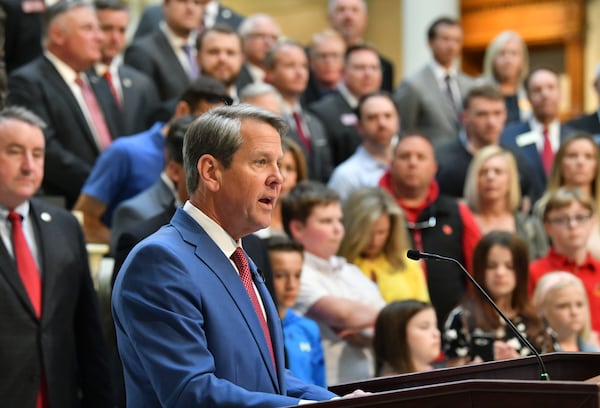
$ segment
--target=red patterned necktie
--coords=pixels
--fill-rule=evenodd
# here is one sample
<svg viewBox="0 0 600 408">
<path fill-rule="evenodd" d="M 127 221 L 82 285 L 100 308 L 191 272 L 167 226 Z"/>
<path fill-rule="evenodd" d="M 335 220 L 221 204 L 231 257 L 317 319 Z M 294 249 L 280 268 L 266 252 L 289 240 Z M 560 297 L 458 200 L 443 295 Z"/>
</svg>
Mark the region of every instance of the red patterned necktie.
<svg viewBox="0 0 600 408">
<path fill-rule="evenodd" d="M 36 263 L 33 257 L 23 232 L 21 215 L 14 211 L 9 211 L 8 218 L 12 225 L 12 234 L 13 248 L 15 260 L 19 274 L 30 300 L 37 317 L 41 317 L 42 295 L 42 290 L 41 277 Z"/>
<path fill-rule="evenodd" d="M 12 226 L 12 235 L 13 249 L 15 260 L 19 274 L 33 307 L 37 317 L 41 318 L 42 296 L 42 283 L 39 271 L 23 232 L 21 215 L 14 211 L 9 211 L 8 218 Z M 36 408 L 48 408 L 47 384 L 44 377 L 42 377 L 36 398 Z"/>
<path fill-rule="evenodd" d="M 257 296 L 252 280 L 250 268 L 245 253 L 241 247 L 237 247 L 231 257 L 237 268 L 243 284 L 249 296 L 255 312 L 259 320 L 267 342 L 274 367 L 276 368 L 275 359 L 270 334 L 265 317 Z"/>
<path fill-rule="evenodd" d="M 546 175 L 549 175 L 554 159 L 554 153 L 552 149 L 549 137 L 549 132 L 547 127 L 544 127 L 542 132 L 543 136 L 543 148 L 541 153 L 541 157 L 543 165 Z"/>
<path fill-rule="evenodd" d="M 312 144 L 309 136 L 305 133 L 300 112 L 294 111 L 292 115 L 294 119 L 297 131 L 298 136 L 305 148 L 308 153 L 310 153 L 312 148 Z"/>
<path fill-rule="evenodd" d="M 116 89 L 112 80 L 112 75 L 108 69 L 104 74 L 103 77 L 106 81 L 108 85 L 112 95 L 114 98 L 118 106 L 121 107 L 122 102 L 120 97 Z"/>
<path fill-rule="evenodd" d="M 77 85 L 81 88 L 82 95 L 86 106 L 87 106 L 91 119 L 97 135 L 99 144 L 102 150 L 106 149 L 112 142 L 112 138 L 103 114 L 92 89 L 88 83 L 79 76 L 75 81 Z"/>
</svg>

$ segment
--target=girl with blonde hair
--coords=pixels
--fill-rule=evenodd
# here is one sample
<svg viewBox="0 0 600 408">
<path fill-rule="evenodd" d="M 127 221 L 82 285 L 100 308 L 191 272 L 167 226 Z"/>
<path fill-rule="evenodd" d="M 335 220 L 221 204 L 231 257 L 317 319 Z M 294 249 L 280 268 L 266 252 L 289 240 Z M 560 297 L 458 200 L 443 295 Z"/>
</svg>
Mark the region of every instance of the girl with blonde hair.
<svg viewBox="0 0 600 408">
<path fill-rule="evenodd" d="M 415 299 L 429 302 L 429 296 L 425 277 L 420 263 L 407 259 L 406 252 L 411 247 L 402 210 L 387 192 L 377 187 L 356 189 L 346 200 L 343 207 L 343 219 L 346 232 L 338 254 L 358 266 L 366 276 L 376 282 L 383 297 L 386 302 L 408 299 Z"/>
</svg>

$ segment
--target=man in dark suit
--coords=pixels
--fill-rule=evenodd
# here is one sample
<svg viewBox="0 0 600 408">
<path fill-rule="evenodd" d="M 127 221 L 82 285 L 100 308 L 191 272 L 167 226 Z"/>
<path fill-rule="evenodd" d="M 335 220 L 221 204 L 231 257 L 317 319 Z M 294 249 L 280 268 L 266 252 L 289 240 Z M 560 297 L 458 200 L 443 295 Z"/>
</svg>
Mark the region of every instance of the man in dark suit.
<svg viewBox="0 0 600 408">
<path fill-rule="evenodd" d="M 204 28 L 210 28 L 216 24 L 229 26 L 236 31 L 244 19 L 244 17 L 230 8 L 224 6 L 217 0 L 198 0 L 203 6 L 203 15 L 201 23 L 199 22 L 198 26 Z M 154 31 L 158 26 L 163 17 L 163 8 L 159 5 L 152 5 L 146 7 L 143 12 L 134 35 L 134 39 L 138 38 Z"/>
<path fill-rule="evenodd" d="M 41 183 L 43 175 L 45 141 L 41 128 L 45 125 L 37 116 L 23 108 L 12 107 L 0 112 L 0 282 L 0 392 L 3 406 L 20 407 L 111 407 L 111 392 L 106 351 L 97 302 L 91 278 L 83 235 L 76 219 L 66 211 L 32 198 Z"/>
<path fill-rule="evenodd" d="M 150 77 L 158 90 L 161 101 L 166 101 L 178 97 L 189 83 L 198 76 L 198 68 L 195 60 L 196 30 L 202 11 L 200 3 L 192 1 L 164 0 L 163 4 L 164 18 L 157 29 L 134 41 L 126 50 L 124 59 L 125 63 L 141 71 Z"/>
<path fill-rule="evenodd" d="M 496 86 L 485 83 L 471 88 L 465 97 L 461 117 L 463 127 L 458 138 L 437 147 L 435 151 L 438 168 L 436 178 L 441 194 L 462 199 L 465 181 L 470 164 L 477 152 L 487 146 L 500 144 L 500 138 L 507 119 L 507 113 L 503 95 Z M 530 192 L 530 183 L 527 165 L 520 151 L 512 146 L 502 146 L 513 153 L 519 172 L 522 197 L 528 196 Z"/>
<path fill-rule="evenodd" d="M 117 56 L 124 50 L 126 43 L 126 38 L 125 34 L 129 23 L 129 12 L 127 6 L 119 0 L 96 0 L 95 5 L 100 27 L 104 34 L 101 50 L 102 57 L 100 62 L 95 65 L 97 75 L 103 78 L 111 91 L 115 104 L 116 115 L 119 119 L 119 135 L 130 135 L 145 130 L 152 121 L 151 115 L 159 108 L 160 100 L 156 88 L 152 81 L 148 76 L 134 68 L 121 63 Z"/>
<path fill-rule="evenodd" d="M 320 181 L 324 183 L 328 180 L 332 170 L 330 150 L 325 129 L 322 123 L 315 115 L 301 107 L 300 98 L 307 85 L 308 77 L 308 63 L 306 54 L 303 47 L 298 43 L 287 40 L 277 44 L 270 50 L 265 61 L 266 71 L 266 80 L 274 86 L 283 98 L 282 115 L 290 129 L 288 136 L 295 140 L 302 149 L 307 162 L 309 179 Z"/>
<path fill-rule="evenodd" d="M 381 69 L 379 59 L 375 50 L 367 45 L 350 47 L 346 52 L 343 80 L 338 86 L 337 92 L 327 96 L 309 106 L 310 110 L 320 119 L 326 130 L 329 145 L 332 155 L 332 166 L 337 166 L 353 154 L 362 141 L 356 126 L 358 119 L 355 113 L 360 98 L 365 95 L 379 90 L 381 82 Z"/>
<path fill-rule="evenodd" d="M 119 135 L 115 119 L 112 115 L 110 91 L 105 83 L 93 77 L 88 78 L 85 74 L 100 58 L 100 47 L 102 36 L 94 9 L 86 3 L 79 1 L 57 2 L 46 10 L 47 29 L 45 37 L 46 54 L 12 73 L 9 79 L 8 104 L 27 107 L 43 119 L 48 126 L 46 130 L 46 145 L 45 176 L 43 184 L 45 194 L 64 197 L 67 208 L 71 208 L 98 155 L 111 142 L 111 138 Z"/>
<path fill-rule="evenodd" d="M 227 87 L 229 95 L 235 103 L 239 102 L 239 92 L 243 84 L 237 82 L 243 64 L 242 41 L 238 33 L 229 27 L 224 25 L 218 25 L 211 28 L 207 28 L 199 35 L 197 43 L 197 62 L 203 75 L 211 77 L 221 82 Z"/>
<path fill-rule="evenodd" d="M 244 60 L 243 66 L 237 81 L 237 85 L 239 89 L 253 82 L 264 82 L 266 68 L 264 64 L 266 55 L 270 49 L 281 37 L 281 30 L 279 26 L 269 15 L 262 13 L 258 13 L 249 16 L 243 21 L 238 30 L 238 33 L 242 40 Z"/>
<path fill-rule="evenodd" d="M 558 74 L 547 68 L 539 68 L 530 72 L 525 81 L 525 88 L 528 99 L 532 107 L 532 118 L 527 122 L 514 123 L 506 127 L 501 137 L 501 145 L 518 149 L 522 154 L 528 166 L 531 183 L 531 191 L 532 203 L 539 199 L 546 190 L 547 178 L 553 163 L 555 154 L 562 142 L 573 132 L 572 128 L 562 125 L 559 118 L 561 95 Z"/>
<path fill-rule="evenodd" d="M 595 112 L 578 117 L 567 122 L 566 125 L 575 129 L 581 130 L 587 132 L 591 134 L 595 137 L 597 143 L 600 143 L 600 108 L 595 111 Z M 600 99 L 600 62 L 596 66 L 594 81 L 593 85 L 596 92 Z"/>
<path fill-rule="evenodd" d="M 4 10 L 6 15 L 5 24 L 4 48 L 6 63 L 6 70 L 9 74 L 16 69 L 32 61 L 42 55 L 43 50 L 42 45 L 42 28 L 43 14 L 46 7 L 44 0 L 3 0 L 0 5 Z"/>
<path fill-rule="evenodd" d="M 309 81 L 301 99 L 302 106 L 309 106 L 310 104 L 319 100 L 328 94 L 335 93 L 338 85 L 342 78 L 344 67 L 344 55 L 346 50 L 346 46 L 344 40 L 337 31 L 331 29 L 327 29 L 313 35 L 310 47 L 308 51 L 310 68 L 309 73 Z"/>
<path fill-rule="evenodd" d="M 184 161 L 189 201 L 175 213 L 169 224 L 136 246 L 125 261 L 115 283 L 112 301 L 119 350 L 125 373 L 128 406 L 155 406 L 167 404 L 179 406 L 250 406 L 273 407 L 300 404 L 300 399 L 325 400 L 335 396 L 329 391 L 300 381 L 284 368 L 283 337 L 276 309 L 255 266 L 240 245 L 240 238 L 270 224 L 272 211 L 283 181 L 277 164 L 282 155 L 281 136 L 285 129 L 284 121 L 272 113 L 247 105 L 215 108 L 204 114 L 189 128 L 185 138 Z"/>
<path fill-rule="evenodd" d="M 394 93 L 394 98 L 397 104 L 402 119 L 401 128 L 403 132 L 417 131 L 426 135 L 435 146 L 457 138 L 460 126 L 459 117 L 462 107 L 462 100 L 474 83 L 473 79 L 455 68 L 455 64 L 461 52 L 463 33 L 458 21 L 448 17 L 440 17 L 431 24 L 428 30 L 428 44 L 432 53 L 433 60 L 420 70 L 403 81 Z"/>
<path fill-rule="evenodd" d="M 363 0 L 329 0 L 328 5 L 328 19 L 331 26 L 334 29 L 344 38 L 347 47 L 364 44 L 363 36 L 366 30 L 368 17 L 366 2 Z M 391 62 L 378 53 L 382 74 L 381 89 L 391 92 L 394 86 L 394 68 Z"/>
</svg>

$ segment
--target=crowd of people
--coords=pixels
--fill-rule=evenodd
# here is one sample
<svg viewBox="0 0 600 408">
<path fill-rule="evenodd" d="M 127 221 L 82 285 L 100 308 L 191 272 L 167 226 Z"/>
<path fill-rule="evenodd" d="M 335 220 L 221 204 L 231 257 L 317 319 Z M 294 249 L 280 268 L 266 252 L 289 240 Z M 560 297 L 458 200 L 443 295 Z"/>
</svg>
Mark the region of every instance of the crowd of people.
<svg viewBox="0 0 600 408">
<path fill-rule="evenodd" d="M 459 70 L 463 33 L 459 20 L 444 16 L 434 19 L 424 36 L 432 57 L 418 72 L 395 81 L 393 64 L 363 39 L 369 19 L 365 0 L 328 0 L 328 27 L 306 44 L 285 37 L 285 32 L 268 13 L 243 16 L 214 0 L 168 0 L 145 8 L 132 39 L 127 39 L 130 15 L 126 4 L 118 0 L 61 0 L 47 6 L 43 0 L 5 0 L 0 8 L 5 36 L 0 119 L 0 330 L 0 362 L 12 376 L 0 382 L 0 395 L 10 406 L 61 407 L 94 406 L 281 406 L 338 398 L 325 387 L 375 377 L 523 356 L 531 353 L 455 266 L 430 260 L 410 261 L 406 251 L 412 248 L 453 258 L 463 264 L 537 351 L 600 351 L 600 111 L 562 122 L 559 74 L 551 67 L 530 67 L 526 42 L 514 31 L 503 31 L 489 43 L 478 79 Z M 107 243 L 114 261 L 112 311 L 100 310 L 89 269 L 85 243 Z M 103 330 L 100 315 L 112 313 L 114 328 Z M 600 97 L 600 63 L 593 84 Z M 83 214 L 79 225 L 69 210 Z M 341 398 L 360 397 L 358 390 Z"/>
</svg>

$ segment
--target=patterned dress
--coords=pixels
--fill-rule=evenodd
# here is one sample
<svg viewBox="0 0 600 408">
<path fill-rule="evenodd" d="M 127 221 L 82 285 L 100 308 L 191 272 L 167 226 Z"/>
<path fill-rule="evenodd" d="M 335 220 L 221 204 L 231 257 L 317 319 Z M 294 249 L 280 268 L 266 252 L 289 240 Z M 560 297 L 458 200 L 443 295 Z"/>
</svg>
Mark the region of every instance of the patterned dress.
<svg viewBox="0 0 600 408">
<path fill-rule="evenodd" d="M 475 325 L 474 319 L 469 310 L 459 305 L 451 312 L 446 321 L 443 336 L 443 348 L 447 359 L 468 357 L 472 360 L 478 357 L 484 361 L 493 361 L 493 341 L 498 340 L 503 341 L 512 346 L 519 356 L 527 356 L 531 353 L 527 346 L 521 342 L 511 329 L 506 327 L 505 323 L 498 317 L 501 322 L 499 328 L 491 332 L 486 332 Z M 528 337 L 525 319 L 518 315 L 511 319 L 521 334 L 541 352 L 551 351 L 553 347 L 553 341 L 547 334 L 547 330 L 542 330 L 539 337 L 532 339 Z"/>
</svg>

